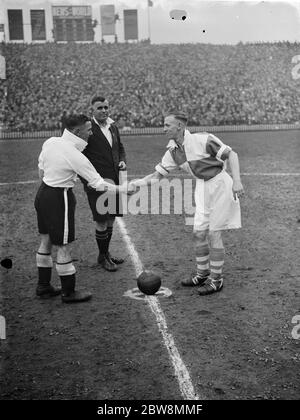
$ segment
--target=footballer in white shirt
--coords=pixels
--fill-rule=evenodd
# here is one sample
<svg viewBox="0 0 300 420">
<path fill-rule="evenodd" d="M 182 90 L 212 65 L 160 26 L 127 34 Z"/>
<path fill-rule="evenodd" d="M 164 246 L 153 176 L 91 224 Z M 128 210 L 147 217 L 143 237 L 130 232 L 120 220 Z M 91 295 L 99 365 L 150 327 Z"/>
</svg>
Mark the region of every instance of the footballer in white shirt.
<svg viewBox="0 0 300 420">
<path fill-rule="evenodd" d="M 83 291 L 75 291 L 75 275 L 76 271 L 71 257 L 69 244 L 75 240 L 75 220 L 74 222 L 76 200 L 72 190 L 79 175 L 87 181 L 89 186 L 98 191 L 108 191 L 129 193 L 127 185 L 117 186 L 107 182 L 100 176 L 87 158 L 81 153 L 87 145 L 87 141 L 91 133 L 91 122 L 87 116 L 81 114 L 71 116 L 66 119 L 66 127 L 61 137 L 53 137 L 44 142 L 38 161 L 39 175 L 42 181 L 35 198 L 35 207 L 37 214 L 38 227 L 41 238 L 41 242 L 36 257 L 39 278 L 36 290 L 36 294 L 42 298 L 47 298 L 61 294 L 63 302 L 70 303 L 88 301 L 91 297 L 91 293 Z M 53 287 L 50 283 L 53 264 L 51 253 L 53 245 L 57 246 L 57 257 L 56 270 L 61 280 L 62 290 Z"/>
</svg>

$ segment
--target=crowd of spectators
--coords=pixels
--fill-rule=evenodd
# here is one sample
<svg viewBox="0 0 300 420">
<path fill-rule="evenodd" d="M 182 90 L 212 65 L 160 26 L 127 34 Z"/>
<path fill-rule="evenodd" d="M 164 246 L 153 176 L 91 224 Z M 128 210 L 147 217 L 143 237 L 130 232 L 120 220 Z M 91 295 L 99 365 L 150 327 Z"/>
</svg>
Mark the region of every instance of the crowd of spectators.
<svg viewBox="0 0 300 420">
<path fill-rule="evenodd" d="M 298 121 L 300 105 L 299 82 L 292 77 L 292 57 L 300 54 L 300 44 L 284 42 L 272 44 L 268 43 L 225 45 L 189 44 L 172 44 L 154 45 L 143 43 L 104 44 L 90 43 L 2 44 L 2 50 L 6 59 L 7 79 L 0 84 L 2 125 L 5 129 L 27 131 L 59 128 L 63 112 L 89 112 L 91 96 L 100 94 L 109 98 L 111 106 L 111 115 L 121 126 L 136 127 L 162 126 L 163 114 L 173 109 L 180 109 L 189 115 L 189 125 L 222 125 L 229 124 L 290 123 Z"/>
</svg>

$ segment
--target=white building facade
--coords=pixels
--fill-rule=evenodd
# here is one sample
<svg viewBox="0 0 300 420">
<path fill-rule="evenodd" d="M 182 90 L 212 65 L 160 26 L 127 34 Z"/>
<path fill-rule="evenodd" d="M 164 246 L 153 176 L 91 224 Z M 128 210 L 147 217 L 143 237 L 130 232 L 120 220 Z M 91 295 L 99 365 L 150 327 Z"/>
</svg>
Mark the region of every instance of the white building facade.
<svg viewBox="0 0 300 420">
<path fill-rule="evenodd" d="M 91 17 L 93 22 L 97 21 L 97 25 L 93 28 L 94 32 L 94 42 L 101 42 L 102 38 L 101 29 L 100 3 L 89 4 L 88 0 L 87 1 L 83 0 L 81 4 L 75 3 L 75 5 L 68 1 L 61 1 L 38 0 L 34 1 L 10 0 L 0 0 L 0 28 L 4 27 L 4 32 L 0 29 L 0 41 L 22 43 L 22 42 L 29 43 L 36 42 L 41 43 L 54 41 L 54 29 L 53 6 L 61 8 L 61 13 L 62 13 L 73 6 L 73 10 L 72 13 L 80 13 L 79 10 L 81 6 L 88 7 L 91 12 Z M 8 10 L 21 11 L 22 15 L 23 39 L 12 39 L 9 26 Z M 44 11 L 45 19 L 45 39 L 41 40 L 34 39 L 32 23 L 32 12 L 39 16 L 39 11 Z M 116 21 L 116 34 L 119 41 L 123 43 L 124 37 L 124 32 L 120 21 Z M 115 42 L 115 36 L 104 36 L 106 42 Z M 78 25 L 78 30 L 80 30 L 80 25 Z"/>
</svg>

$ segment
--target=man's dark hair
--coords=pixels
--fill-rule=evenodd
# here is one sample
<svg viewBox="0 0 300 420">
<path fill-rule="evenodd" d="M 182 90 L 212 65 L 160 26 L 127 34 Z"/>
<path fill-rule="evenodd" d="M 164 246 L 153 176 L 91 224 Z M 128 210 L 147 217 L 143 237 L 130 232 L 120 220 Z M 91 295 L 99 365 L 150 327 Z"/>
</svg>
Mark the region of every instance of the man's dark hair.
<svg viewBox="0 0 300 420">
<path fill-rule="evenodd" d="M 173 116 L 175 119 L 180 121 L 186 125 L 187 125 L 188 121 L 188 119 L 187 115 L 181 112 L 176 112 L 177 111 L 173 112 L 170 112 L 166 115 L 169 116 Z"/>
<path fill-rule="evenodd" d="M 75 128 L 83 125 L 90 120 L 86 115 L 82 114 L 73 114 L 66 117 L 65 122 L 65 128 L 69 129 L 67 130 L 72 130 Z"/>
<path fill-rule="evenodd" d="M 107 99 L 106 98 L 102 96 L 97 95 L 93 97 L 91 101 L 92 106 L 95 102 L 103 102 Z"/>
</svg>

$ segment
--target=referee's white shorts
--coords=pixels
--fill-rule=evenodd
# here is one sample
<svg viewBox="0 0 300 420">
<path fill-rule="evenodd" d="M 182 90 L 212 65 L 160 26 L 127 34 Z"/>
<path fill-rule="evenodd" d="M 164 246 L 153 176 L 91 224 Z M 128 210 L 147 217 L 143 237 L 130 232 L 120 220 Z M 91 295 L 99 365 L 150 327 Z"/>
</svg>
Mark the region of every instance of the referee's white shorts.
<svg viewBox="0 0 300 420">
<path fill-rule="evenodd" d="M 230 175 L 224 170 L 223 171 L 210 180 L 206 181 L 199 179 L 196 180 L 196 185 L 194 194 L 196 209 L 194 219 L 194 231 L 200 231 L 207 230 L 214 231 L 232 229 L 236 229 L 241 227 L 241 213 L 239 199 L 234 200 L 232 189 L 233 181 Z"/>
</svg>

